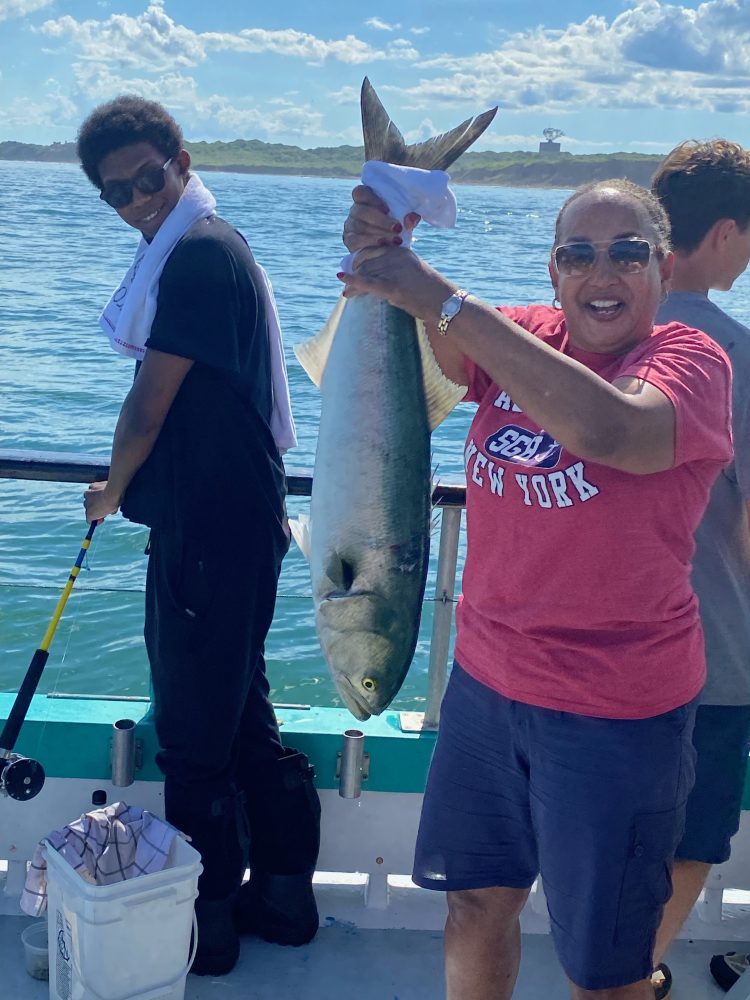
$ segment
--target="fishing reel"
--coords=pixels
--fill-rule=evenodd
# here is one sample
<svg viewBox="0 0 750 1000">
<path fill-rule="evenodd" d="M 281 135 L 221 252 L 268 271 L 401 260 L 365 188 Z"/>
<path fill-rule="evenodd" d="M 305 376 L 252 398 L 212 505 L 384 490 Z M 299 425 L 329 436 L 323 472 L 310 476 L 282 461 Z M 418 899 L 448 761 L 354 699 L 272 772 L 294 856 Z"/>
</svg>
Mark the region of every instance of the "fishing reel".
<svg viewBox="0 0 750 1000">
<path fill-rule="evenodd" d="M 19 754 L 0 751 L 0 796 L 4 796 L 20 801 L 26 801 L 35 797 L 41 790 L 45 781 L 45 772 L 41 764 L 35 760 L 23 756 Z"/>
</svg>

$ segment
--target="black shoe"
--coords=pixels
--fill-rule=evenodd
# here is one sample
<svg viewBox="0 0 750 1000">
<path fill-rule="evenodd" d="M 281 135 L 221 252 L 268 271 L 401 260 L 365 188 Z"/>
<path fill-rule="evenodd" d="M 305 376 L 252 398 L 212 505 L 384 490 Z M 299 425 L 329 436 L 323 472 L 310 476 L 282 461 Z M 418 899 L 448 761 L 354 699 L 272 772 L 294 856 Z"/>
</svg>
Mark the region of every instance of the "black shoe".
<svg viewBox="0 0 750 1000">
<path fill-rule="evenodd" d="M 228 974 L 236 965 L 240 952 L 240 941 L 235 927 L 233 915 L 234 898 L 221 900 L 204 900 L 199 897 L 196 901 L 195 911 L 198 931 L 198 944 L 195 959 L 189 972 L 198 975 L 222 976 Z"/>
<path fill-rule="evenodd" d="M 654 990 L 654 994 L 655 1000 L 667 1000 L 671 993 L 672 983 L 672 975 L 670 970 L 666 964 L 660 963 L 653 971 L 651 977 L 651 983 Z"/>
<path fill-rule="evenodd" d="M 239 934 L 254 934 L 269 942 L 286 945 L 298 946 L 306 944 L 315 936 L 319 926 L 318 910 L 312 888 L 312 871 L 294 875 L 273 875 L 256 870 L 251 871 L 250 880 L 242 886 L 238 894 L 235 909 L 235 924 Z"/>
<path fill-rule="evenodd" d="M 733 952 L 715 955 L 711 959 L 709 968 L 713 977 L 719 986 L 725 991 L 729 991 L 732 987 L 750 966 L 750 955 Z"/>
</svg>

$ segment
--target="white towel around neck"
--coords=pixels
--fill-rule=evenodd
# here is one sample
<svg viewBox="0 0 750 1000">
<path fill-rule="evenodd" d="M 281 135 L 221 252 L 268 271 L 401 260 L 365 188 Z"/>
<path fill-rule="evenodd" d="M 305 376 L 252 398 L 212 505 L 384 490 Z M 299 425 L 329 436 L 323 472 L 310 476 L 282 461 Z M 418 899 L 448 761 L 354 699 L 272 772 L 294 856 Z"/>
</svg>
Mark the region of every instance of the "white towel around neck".
<svg viewBox="0 0 750 1000">
<path fill-rule="evenodd" d="M 392 216 L 402 223 L 406 215 L 412 212 L 419 213 L 424 221 L 438 228 L 453 228 L 456 222 L 457 208 L 455 196 L 449 185 L 449 176 L 445 171 L 424 169 L 371 160 L 364 164 L 361 176 L 361 183 L 371 188 L 387 205 Z M 340 267 L 346 273 L 353 273 L 353 263 L 356 253 L 350 253 L 343 258 Z M 401 235 L 404 248 L 412 245 L 412 232 L 405 229 Z"/>
<path fill-rule="evenodd" d="M 159 281 L 166 262 L 178 242 L 194 223 L 215 214 L 216 200 L 196 174 L 192 174 L 177 204 L 162 224 L 150 244 L 141 238 L 132 264 L 102 312 L 99 323 L 115 351 L 127 357 L 142 361 L 146 350 L 145 346 L 156 311 Z M 297 445 L 295 426 L 292 411 L 279 317 L 271 283 L 264 269 L 258 265 L 264 284 L 261 291 L 265 295 L 271 366 L 273 405 L 270 428 L 281 454 Z"/>
</svg>

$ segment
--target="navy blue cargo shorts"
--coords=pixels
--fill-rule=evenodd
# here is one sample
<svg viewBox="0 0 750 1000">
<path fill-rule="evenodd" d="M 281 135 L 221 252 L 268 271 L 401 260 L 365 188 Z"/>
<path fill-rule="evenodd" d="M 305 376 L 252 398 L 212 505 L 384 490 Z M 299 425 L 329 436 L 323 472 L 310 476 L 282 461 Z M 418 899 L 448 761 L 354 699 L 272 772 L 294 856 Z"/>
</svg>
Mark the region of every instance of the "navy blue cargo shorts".
<svg viewBox="0 0 750 1000">
<path fill-rule="evenodd" d="M 671 894 L 671 863 L 683 830 L 686 800 L 694 779 L 695 752 L 691 740 L 696 703 L 644 720 L 609 720 L 544 709 L 508 699 L 475 680 L 455 663 L 443 704 L 439 734 L 426 788 L 416 848 L 414 882 L 423 887 L 448 891 L 500 887 L 529 888 L 541 871 L 556 950 L 567 977 L 582 989 L 612 989 L 650 977 L 654 941 L 664 905 Z"/>
</svg>

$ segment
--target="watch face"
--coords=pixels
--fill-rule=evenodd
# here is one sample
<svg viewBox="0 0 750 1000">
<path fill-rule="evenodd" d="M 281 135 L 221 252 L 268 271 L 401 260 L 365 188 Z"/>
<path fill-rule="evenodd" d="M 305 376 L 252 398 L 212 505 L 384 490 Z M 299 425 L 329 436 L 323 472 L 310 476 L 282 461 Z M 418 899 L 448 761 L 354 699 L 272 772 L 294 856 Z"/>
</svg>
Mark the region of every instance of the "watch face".
<svg viewBox="0 0 750 1000">
<path fill-rule="evenodd" d="M 444 303 L 442 311 L 444 315 L 451 317 L 455 316 L 459 310 L 462 304 L 461 300 L 455 297 L 451 297 Z"/>
</svg>

